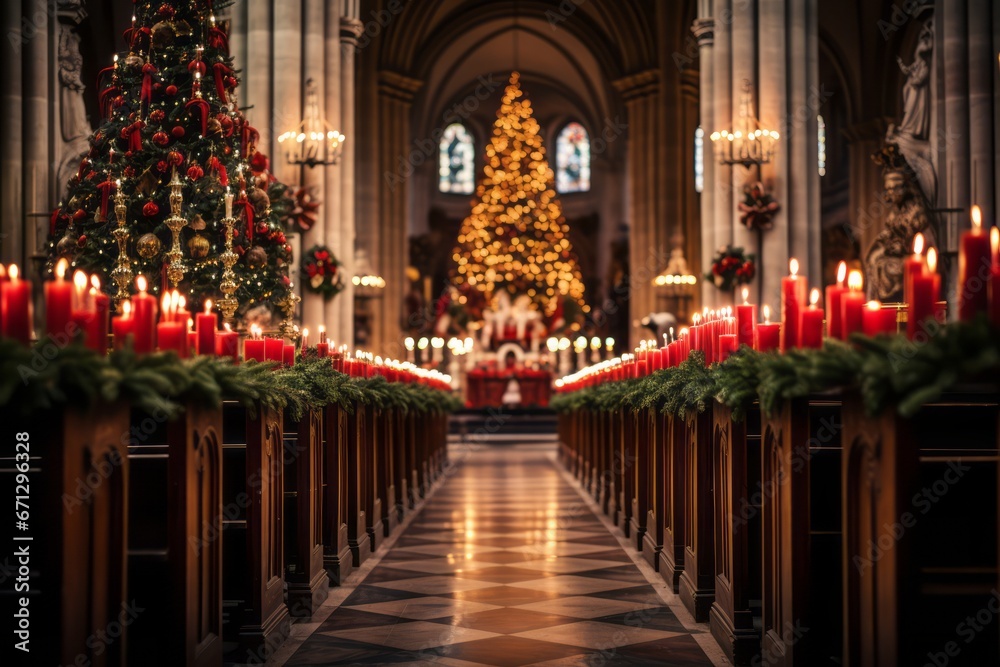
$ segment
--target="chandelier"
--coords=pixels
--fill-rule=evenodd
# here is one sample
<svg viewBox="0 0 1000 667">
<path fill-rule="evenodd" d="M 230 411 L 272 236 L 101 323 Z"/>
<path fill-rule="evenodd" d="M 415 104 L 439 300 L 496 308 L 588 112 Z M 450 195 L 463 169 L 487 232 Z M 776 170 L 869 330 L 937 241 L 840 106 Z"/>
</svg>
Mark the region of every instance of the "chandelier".
<svg viewBox="0 0 1000 667">
<path fill-rule="evenodd" d="M 286 160 L 291 164 L 307 166 L 311 168 L 320 165 L 336 165 L 342 153 L 343 143 L 346 139 L 345 135 L 336 130 L 320 115 L 317 90 L 314 82 L 311 78 L 306 81 L 305 117 L 296 129 L 282 134 L 278 137 L 278 142 L 285 147 Z"/>
<path fill-rule="evenodd" d="M 741 96 L 739 116 L 736 127 L 732 131 L 724 130 L 713 132 L 710 137 L 714 145 L 718 163 L 725 165 L 742 165 L 748 169 L 753 166 L 759 166 L 770 162 L 779 136 L 778 132 L 762 128 L 752 110 L 751 87 L 749 80 L 744 80 L 743 92 Z"/>
<path fill-rule="evenodd" d="M 361 297 L 373 298 L 381 295 L 382 291 L 386 286 L 386 280 L 381 276 L 372 268 L 366 251 L 361 248 L 357 248 L 355 255 L 355 274 L 352 278 L 352 282 L 355 287 L 355 295 Z"/>
</svg>

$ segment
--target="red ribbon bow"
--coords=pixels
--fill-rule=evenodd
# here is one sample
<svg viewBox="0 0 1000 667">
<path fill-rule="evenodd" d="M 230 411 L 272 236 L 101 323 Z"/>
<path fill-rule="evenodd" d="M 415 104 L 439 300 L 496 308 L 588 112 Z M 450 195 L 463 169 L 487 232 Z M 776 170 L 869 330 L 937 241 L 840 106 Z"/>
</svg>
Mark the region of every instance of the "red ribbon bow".
<svg viewBox="0 0 1000 667">
<path fill-rule="evenodd" d="M 196 108 L 200 111 L 201 119 L 201 130 L 202 136 L 207 135 L 207 122 L 210 111 L 209 105 L 203 98 L 194 98 L 185 104 L 185 108 L 190 111 L 192 108 Z"/>
<path fill-rule="evenodd" d="M 243 208 L 247 226 L 247 240 L 252 243 L 253 238 L 254 220 L 254 210 L 253 206 L 246 197 L 245 192 L 242 192 L 239 199 L 235 202 L 237 206 Z"/>
<path fill-rule="evenodd" d="M 216 157 L 214 156 L 209 158 L 207 165 L 211 173 L 212 172 L 218 172 L 220 184 L 223 187 L 227 187 L 229 183 L 228 181 L 228 177 L 225 165 Z"/>
<path fill-rule="evenodd" d="M 101 218 L 107 220 L 107 212 L 109 199 L 111 191 L 115 188 L 115 184 L 109 179 L 99 184 L 98 189 L 101 193 Z"/>
<path fill-rule="evenodd" d="M 228 103 L 224 82 L 224 76 L 230 74 L 232 70 L 223 62 L 213 64 L 213 72 L 217 93 L 222 103 Z"/>
<path fill-rule="evenodd" d="M 208 44 L 213 48 L 219 49 L 225 52 L 226 55 L 229 55 L 229 48 L 228 37 L 225 32 L 217 27 L 214 27 L 209 29 L 208 40 Z"/>
</svg>

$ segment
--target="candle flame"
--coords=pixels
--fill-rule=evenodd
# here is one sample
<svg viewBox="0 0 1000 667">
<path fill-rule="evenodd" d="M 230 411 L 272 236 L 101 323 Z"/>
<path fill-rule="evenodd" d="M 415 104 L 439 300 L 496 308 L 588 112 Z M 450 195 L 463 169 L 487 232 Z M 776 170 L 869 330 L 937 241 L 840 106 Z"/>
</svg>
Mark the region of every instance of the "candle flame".
<svg viewBox="0 0 1000 667">
<path fill-rule="evenodd" d="M 695 326 L 699 325 L 699 324 L 701 320 L 701 315 L 697 313 L 695 313 L 692 317 L 692 322 Z"/>
<path fill-rule="evenodd" d="M 101 286 L 100 278 L 96 275 L 92 275 L 90 281 L 92 288 L 100 292 Z"/>
<path fill-rule="evenodd" d="M 871 300 L 866 304 L 868 309 L 874 311 L 880 310 L 881 306 L 880 302 L 877 300 Z"/>
<path fill-rule="evenodd" d="M 665 346 L 669 345 L 669 342 L 668 334 L 663 334 L 664 343 L 664 347 Z M 670 334 L 669 335 L 672 336 L 673 334 L 673 329 L 671 326 L 670 330 Z"/>
<path fill-rule="evenodd" d="M 689 328 L 685 327 L 684 327 L 680 329 L 679 336 L 682 337 L 687 337 L 689 334 Z"/>
<path fill-rule="evenodd" d="M 791 258 L 789 262 L 790 276 L 796 276 L 799 270 L 799 261 L 795 258 Z"/>
<path fill-rule="evenodd" d="M 69 264 L 65 258 L 61 258 L 57 263 L 55 269 L 55 273 L 58 279 L 64 280 Z"/>
<path fill-rule="evenodd" d="M 122 317 L 125 319 L 131 319 L 131 314 L 132 308 L 130 300 L 125 300 L 122 304 Z"/>
<path fill-rule="evenodd" d="M 145 276 L 139 275 L 136 280 L 137 289 L 141 292 L 146 292 L 147 288 L 147 282 Z"/>
<path fill-rule="evenodd" d="M 972 226 L 974 231 L 979 231 L 982 226 L 982 215 L 980 207 L 977 205 L 973 205 L 971 211 L 971 218 Z"/>
<path fill-rule="evenodd" d="M 749 305 L 748 302 L 749 290 L 747 287 L 743 287 L 742 290 L 743 305 Z"/>
<path fill-rule="evenodd" d="M 990 237 L 992 254 L 995 256 L 1000 252 L 1000 228 L 996 227 L 992 227 L 990 233 Z"/>
<path fill-rule="evenodd" d="M 73 281 L 76 288 L 80 292 L 86 289 L 87 283 L 88 282 L 86 274 L 82 270 L 78 270 L 74 273 L 74 277 Z M 14 271 L 14 267 L 12 265 L 11 270 L 11 275 L 13 280 Z"/>
<path fill-rule="evenodd" d="M 188 318 L 187 322 L 188 326 L 188 330 L 189 332 L 193 330 L 194 325 L 194 321 L 192 318 Z"/>
<path fill-rule="evenodd" d="M 186 298 L 182 295 L 178 297 L 178 308 L 182 310 L 186 308 Z"/>
<path fill-rule="evenodd" d="M 8 274 L 11 281 L 16 282 L 18 279 L 19 272 L 16 264 L 11 264 L 8 271 Z"/>
<path fill-rule="evenodd" d="M 810 305 L 814 308 L 820 300 L 820 290 L 816 288 L 813 288 L 810 293 Z"/>
<path fill-rule="evenodd" d="M 849 275 L 848 280 L 848 286 L 851 291 L 860 291 L 863 287 L 863 276 L 861 272 L 857 270 L 852 270 Z"/>
<path fill-rule="evenodd" d="M 925 241 L 923 234 L 918 232 L 914 237 L 913 247 L 913 251 L 914 255 L 921 255 L 923 251 L 924 247 Z"/>
<path fill-rule="evenodd" d="M 770 309 L 768 305 L 764 305 L 762 308 L 762 313 L 764 318 L 765 324 L 770 324 Z"/>
<path fill-rule="evenodd" d="M 170 293 L 164 293 L 161 298 L 161 310 L 166 318 L 168 314 L 170 309 L 171 304 Z"/>
<path fill-rule="evenodd" d="M 211 314 L 212 306 L 212 300 L 208 298 L 205 302 L 204 310 L 205 314 Z"/>
<path fill-rule="evenodd" d="M 927 267 L 932 274 L 936 272 L 938 258 L 936 249 L 932 247 L 927 250 Z"/>
<path fill-rule="evenodd" d="M 231 333 L 231 327 L 229 323 L 224 323 L 224 328 L 227 333 Z"/>
</svg>

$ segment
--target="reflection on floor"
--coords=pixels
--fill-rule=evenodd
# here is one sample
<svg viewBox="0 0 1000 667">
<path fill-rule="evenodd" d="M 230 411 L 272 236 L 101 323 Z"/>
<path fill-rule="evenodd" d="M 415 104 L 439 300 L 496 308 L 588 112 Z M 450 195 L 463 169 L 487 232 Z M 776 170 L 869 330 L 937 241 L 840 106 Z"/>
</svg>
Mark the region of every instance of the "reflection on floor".
<svg viewBox="0 0 1000 667">
<path fill-rule="evenodd" d="M 467 456 L 384 557 L 284 664 L 291 665 L 433 665 L 445 667 L 548 665 L 712 665 L 701 645 L 716 653 L 705 626 L 679 620 L 627 554 L 558 469 L 551 448 L 505 447 L 483 448 Z"/>
</svg>

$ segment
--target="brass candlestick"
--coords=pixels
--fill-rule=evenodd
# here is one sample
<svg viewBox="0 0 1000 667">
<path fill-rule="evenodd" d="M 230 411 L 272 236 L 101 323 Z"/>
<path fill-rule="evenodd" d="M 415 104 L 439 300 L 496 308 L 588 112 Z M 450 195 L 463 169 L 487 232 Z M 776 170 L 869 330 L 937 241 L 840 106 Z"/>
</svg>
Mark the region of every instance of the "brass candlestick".
<svg viewBox="0 0 1000 667">
<path fill-rule="evenodd" d="M 126 227 L 126 216 L 127 208 L 120 181 L 118 181 L 115 197 L 115 213 L 118 226 L 111 232 L 118 244 L 119 252 L 117 262 L 110 275 L 117 287 L 117 291 L 114 297 L 116 311 L 120 311 L 122 302 L 129 299 L 133 273 L 127 245 L 129 233 Z"/>
<path fill-rule="evenodd" d="M 189 223 L 180 215 L 183 203 L 183 196 L 182 192 L 183 184 L 179 179 L 175 167 L 169 185 L 171 190 L 169 201 L 171 209 L 171 215 L 164 221 L 172 234 L 172 246 L 165 256 L 168 262 L 167 275 L 173 288 L 177 288 L 178 284 L 184 279 L 184 269 L 182 261 L 183 256 L 180 245 L 180 230 Z"/>
<path fill-rule="evenodd" d="M 226 205 L 226 216 L 221 220 L 225 228 L 225 238 L 226 250 L 219 256 L 224 268 L 220 285 L 220 289 L 224 295 L 217 303 L 219 309 L 227 323 L 234 324 L 235 314 L 240 302 L 233 296 L 237 288 L 236 276 L 232 269 L 239 257 L 233 250 L 233 240 L 235 220 L 232 216 L 232 195 L 227 193 L 225 197 Z"/>
<path fill-rule="evenodd" d="M 275 302 L 277 306 L 281 309 L 284 315 L 284 319 L 279 328 L 282 337 L 297 340 L 300 334 L 297 326 L 293 324 L 292 320 L 298 303 L 301 302 L 301 298 L 294 291 L 294 285 L 290 285 L 285 297 Z"/>
</svg>

